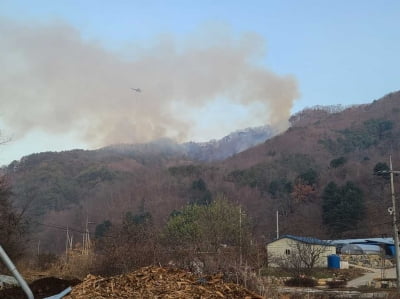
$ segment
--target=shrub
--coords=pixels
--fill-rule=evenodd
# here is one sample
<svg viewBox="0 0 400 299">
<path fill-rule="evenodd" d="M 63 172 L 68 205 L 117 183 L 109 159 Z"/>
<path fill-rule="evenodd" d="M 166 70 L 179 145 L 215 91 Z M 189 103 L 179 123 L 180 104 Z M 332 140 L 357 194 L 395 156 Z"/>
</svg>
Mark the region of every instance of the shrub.
<svg viewBox="0 0 400 299">
<path fill-rule="evenodd" d="M 326 285 L 327 284 L 329 288 L 340 288 L 345 287 L 347 282 L 344 280 L 332 280 L 330 281 L 326 281 Z"/>
<path fill-rule="evenodd" d="M 58 262 L 58 258 L 55 254 L 49 253 L 43 253 L 37 256 L 37 265 L 39 269 L 43 271 L 48 269 L 54 264 L 57 262 Z"/>
<path fill-rule="evenodd" d="M 313 287 L 317 285 L 317 281 L 314 279 L 307 277 L 303 277 L 297 276 L 299 277 L 294 277 L 289 279 L 285 281 L 285 285 L 287 286 L 298 287 Z"/>
</svg>

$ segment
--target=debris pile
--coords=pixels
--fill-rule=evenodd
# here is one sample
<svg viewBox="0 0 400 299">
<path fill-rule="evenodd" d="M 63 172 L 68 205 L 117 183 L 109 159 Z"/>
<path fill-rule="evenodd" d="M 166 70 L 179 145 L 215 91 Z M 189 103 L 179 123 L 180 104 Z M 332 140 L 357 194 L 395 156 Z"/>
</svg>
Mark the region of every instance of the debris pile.
<svg viewBox="0 0 400 299">
<path fill-rule="evenodd" d="M 191 273 L 183 270 L 167 268 L 153 267 L 145 267 L 130 273 L 108 278 L 104 278 L 100 276 L 88 275 L 81 284 L 76 285 L 68 296 L 64 297 L 66 299 L 103 298 L 232 298 L 255 299 L 261 299 L 262 297 L 234 283 L 224 283 L 221 275 L 198 277 Z"/>
</svg>

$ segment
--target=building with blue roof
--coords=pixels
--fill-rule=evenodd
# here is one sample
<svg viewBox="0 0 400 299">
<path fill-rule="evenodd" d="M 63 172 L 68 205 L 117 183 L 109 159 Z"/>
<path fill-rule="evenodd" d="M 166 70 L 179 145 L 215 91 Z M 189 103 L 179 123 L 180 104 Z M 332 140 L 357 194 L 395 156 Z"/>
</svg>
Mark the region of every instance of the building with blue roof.
<svg viewBox="0 0 400 299">
<path fill-rule="evenodd" d="M 278 261 L 285 264 L 285 260 L 289 261 L 295 256 L 303 255 L 307 250 L 312 256 L 313 252 L 316 258 L 314 266 L 317 267 L 327 267 L 328 263 L 328 256 L 336 253 L 336 246 L 332 244 L 328 241 L 322 240 L 312 237 L 306 237 L 290 235 L 284 235 L 279 238 L 267 244 L 267 248 L 269 263 L 270 266 L 277 266 L 279 265 Z M 301 253 L 298 251 L 304 251 Z"/>
</svg>

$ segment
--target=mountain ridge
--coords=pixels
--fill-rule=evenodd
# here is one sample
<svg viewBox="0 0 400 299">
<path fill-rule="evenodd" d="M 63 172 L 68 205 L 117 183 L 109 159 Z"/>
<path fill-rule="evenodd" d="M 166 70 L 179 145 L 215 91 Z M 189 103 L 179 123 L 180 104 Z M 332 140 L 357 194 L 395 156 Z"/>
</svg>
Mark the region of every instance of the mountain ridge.
<svg viewBox="0 0 400 299">
<path fill-rule="evenodd" d="M 215 139 L 205 142 L 197 142 L 191 141 L 183 143 L 178 143 L 171 139 L 167 138 L 163 138 L 152 141 L 148 143 L 140 144 L 119 144 L 107 146 L 99 150 L 115 150 L 121 152 L 126 152 L 138 150 L 141 151 L 148 151 L 162 153 L 175 153 L 178 155 L 183 155 L 190 159 L 205 162 L 220 161 L 236 154 L 263 142 L 277 134 L 277 130 L 268 125 L 253 127 L 237 130 L 219 139 Z"/>
</svg>

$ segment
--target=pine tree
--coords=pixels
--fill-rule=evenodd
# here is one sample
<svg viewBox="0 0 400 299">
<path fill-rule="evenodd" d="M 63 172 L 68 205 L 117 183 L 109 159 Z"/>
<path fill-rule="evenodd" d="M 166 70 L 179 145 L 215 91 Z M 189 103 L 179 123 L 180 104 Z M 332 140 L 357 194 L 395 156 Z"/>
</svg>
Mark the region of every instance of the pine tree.
<svg viewBox="0 0 400 299">
<path fill-rule="evenodd" d="M 330 182 L 325 188 L 322 196 L 323 202 L 322 206 L 323 210 L 323 222 L 329 229 L 332 235 L 341 235 L 343 232 L 355 229 L 364 214 L 364 203 L 363 194 L 360 188 L 358 188 L 353 182 L 347 182 L 343 187 L 338 187 L 334 182 Z"/>
</svg>

